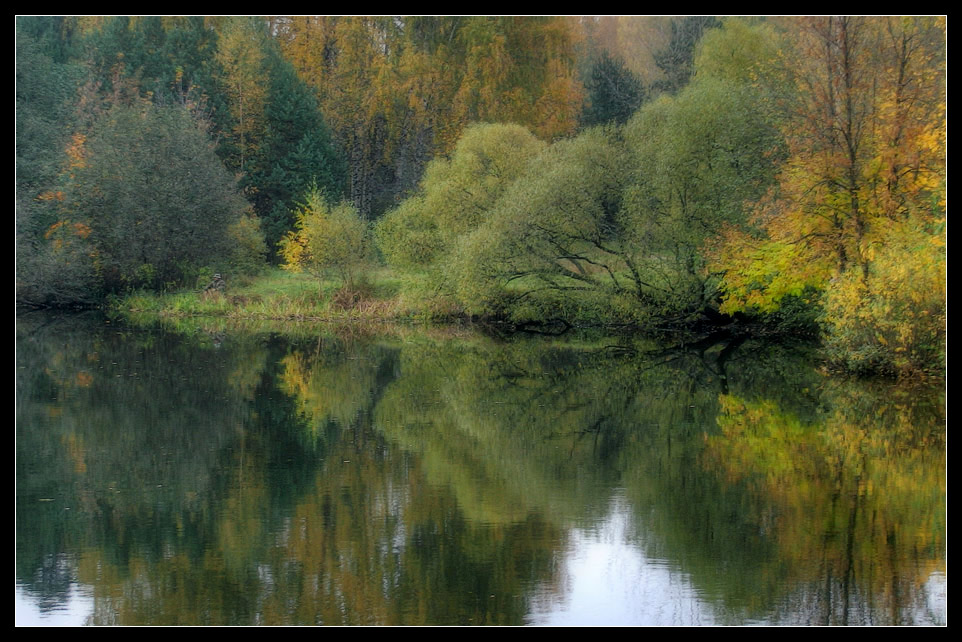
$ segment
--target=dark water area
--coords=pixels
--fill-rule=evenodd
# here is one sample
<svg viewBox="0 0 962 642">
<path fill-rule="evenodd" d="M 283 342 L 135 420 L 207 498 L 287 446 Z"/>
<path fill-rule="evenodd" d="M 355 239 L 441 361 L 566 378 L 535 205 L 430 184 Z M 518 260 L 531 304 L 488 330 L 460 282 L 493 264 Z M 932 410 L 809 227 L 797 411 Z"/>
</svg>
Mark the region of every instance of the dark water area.
<svg viewBox="0 0 962 642">
<path fill-rule="evenodd" d="M 819 372 L 810 348 L 749 341 L 671 348 L 631 338 L 572 332 L 563 336 L 498 339 L 463 328 L 363 328 L 355 326 L 236 327 L 195 325 L 131 327 L 92 317 L 25 316 L 18 319 L 16 413 L 16 615 L 18 624 L 157 625 L 702 625 L 723 624 L 940 625 L 946 622 L 946 426 L 944 389 L 834 378 Z"/>
</svg>

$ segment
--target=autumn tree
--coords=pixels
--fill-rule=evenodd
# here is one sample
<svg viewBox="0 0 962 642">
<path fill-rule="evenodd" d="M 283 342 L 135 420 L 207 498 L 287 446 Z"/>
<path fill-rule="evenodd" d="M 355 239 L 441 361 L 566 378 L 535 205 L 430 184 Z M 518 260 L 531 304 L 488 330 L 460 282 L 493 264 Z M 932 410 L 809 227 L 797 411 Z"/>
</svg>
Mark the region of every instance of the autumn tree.
<svg viewBox="0 0 962 642">
<path fill-rule="evenodd" d="M 368 259 L 368 241 L 367 226 L 350 203 L 343 202 L 333 207 L 328 204 L 322 192 L 314 184 L 305 195 L 303 201 L 294 212 L 296 219 L 296 230 L 288 233 L 281 242 L 280 253 L 285 261 L 284 268 L 297 272 L 306 272 L 321 280 L 332 272 L 341 279 L 343 288 L 350 291 L 354 288 L 359 271 Z"/>
<path fill-rule="evenodd" d="M 859 309 L 868 304 L 875 288 L 894 293 L 914 291 L 900 286 L 901 278 L 944 283 L 943 240 L 945 172 L 945 22 L 937 18 L 881 18 L 823 17 L 793 22 L 790 77 L 795 91 L 781 115 L 790 154 L 780 174 L 779 189 L 761 202 L 755 212 L 762 235 L 730 234 L 717 263 L 725 269 L 726 310 L 775 310 L 786 295 L 799 295 L 806 286 L 827 293 L 827 328 L 838 337 L 855 317 L 866 319 Z M 917 245 L 929 259 L 917 264 L 915 273 L 895 269 L 905 236 L 929 238 Z M 886 348 L 887 339 L 872 336 L 870 322 L 849 346 L 872 345 L 891 356 L 908 349 L 905 345 Z M 944 332 L 935 321 L 923 342 L 938 349 Z M 935 306 L 929 316 L 939 319 L 945 304 Z M 904 318 L 905 327 L 917 327 L 915 319 Z M 887 304 L 906 310 L 905 304 L 891 300 Z"/>
<path fill-rule="evenodd" d="M 266 131 L 266 104 L 269 85 L 265 81 L 264 64 L 264 44 L 267 38 L 265 26 L 259 19 L 244 17 L 231 18 L 221 27 L 217 51 L 217 59 L 223 71 L 223 81 L 228 99 L 229 109 L 234 121 L 229 136 L 231 151 L 227 157 L 228 166 L 241 172 L 245 172 L 248 161 L 259 148 Z"/>
<path fill-rule="evenodd" d="M 287 58 L 317 93 L 323 114 L 349 165 L 347 195 L 365 218 L 375 217 L 396 204 L 401 194 L 415 188 L 428 161 L 437 154 L 450 153 L 466 127 L 475 122 L 511 122 L 523 125 L 543 139 L 553 139 L 573 132 L 582 101 L 580 85 L 575 77 L 572 38 L 564 20 L 555 18 L 483 17 L 422 17 L 398 18 L 327 17 L 293 18 L 278 19 L 276 36 Z"/>
</svg>

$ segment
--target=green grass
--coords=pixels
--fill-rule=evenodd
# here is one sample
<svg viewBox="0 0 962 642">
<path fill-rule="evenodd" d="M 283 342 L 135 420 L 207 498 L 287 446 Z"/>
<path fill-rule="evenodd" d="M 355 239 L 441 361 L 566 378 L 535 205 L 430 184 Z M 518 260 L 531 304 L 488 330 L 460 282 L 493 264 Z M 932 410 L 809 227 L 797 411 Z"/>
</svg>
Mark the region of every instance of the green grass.
<svg viewBox="0 0 962 642">
<path fill-rule="evenodd" d="M 257 277 L 228 281 L 224 292 L 205 293 L 199 289 L 161 294 L 135 292 L 121 299 L 115 304 L 116 311 L 128 316 L 144 313 L 152 313 L 167 317 L 191 317 L 195 316 L 274 320 L 409 320 L 440 316 L 431 314 L 425 315 L 424 310 L 401 300 L 401 293 L 406 287 L 406 278 L 385 268 L 371 270 L 358 280 L 351 291 L 345 291 L 340 280 L 333 278 L 319 280 L 315 277 L 274 268 Z"/>
</svg>

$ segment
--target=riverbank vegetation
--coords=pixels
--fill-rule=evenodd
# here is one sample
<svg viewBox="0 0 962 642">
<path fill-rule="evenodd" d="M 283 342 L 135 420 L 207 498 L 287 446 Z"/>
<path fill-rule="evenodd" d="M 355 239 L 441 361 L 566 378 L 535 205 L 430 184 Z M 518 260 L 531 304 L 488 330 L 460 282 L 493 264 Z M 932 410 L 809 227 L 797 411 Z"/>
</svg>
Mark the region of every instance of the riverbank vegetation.
<svg viewBox="0 0 962 642">
<path fill-rule="evenodd" d="M 287 319 L 479 319 L 528 324 L 627 325 L 647 332 L 757 322 L 777 331 L 819 335 L 834 366 L 858 372 L 942 372 L 945 366 L 945 106 L 946 38 L 944 18 L 525 18 L 515 17 L 21 18 L 17 22 L 17 299 L 24 306 L 113 306 L 129 311 Z"/>
</svg>

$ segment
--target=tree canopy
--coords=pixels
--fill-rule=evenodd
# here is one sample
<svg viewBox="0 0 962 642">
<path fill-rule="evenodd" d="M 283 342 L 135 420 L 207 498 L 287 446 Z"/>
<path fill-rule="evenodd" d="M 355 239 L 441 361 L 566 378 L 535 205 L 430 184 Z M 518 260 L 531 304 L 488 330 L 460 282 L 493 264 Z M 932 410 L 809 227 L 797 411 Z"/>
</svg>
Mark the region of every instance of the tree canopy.
<svg viewBox="0 0 962 642">
<path fill-rule="evenodd" d="M 872 367 L 902 371 L 936 359 L 945 336 L 946 26 L 943 17 L 810 17 L 806 18 L 425 16 L 405 17 L 18 17 L 16 195 L 19 300 L 89 303 L 112 291 L 190 282 L 195 271 L 226 261 L 252 272 L 264 254 L 301 266 L 309 235 L 321 238 L 341 220 L 350 251 L 369 257 L 359 240 L 373 231 L 380 258 L 457 313 L 510 318 L 687 326 L 705 319 L 793 319 L 808 332 L 822 332 L 831 351 Z M 323 268 L 352 265 L 352 257 L 330 247 L 315 256 L 339 256 Z"/>
</svg>

